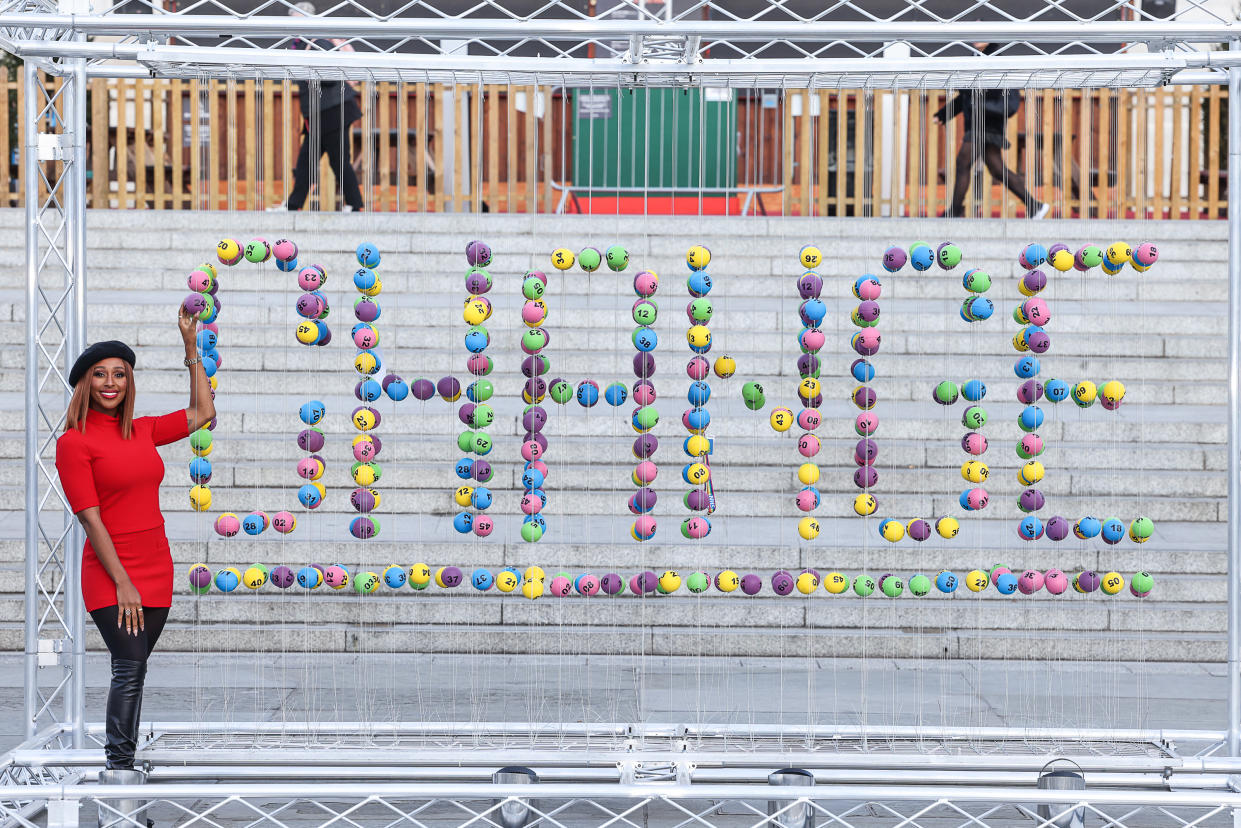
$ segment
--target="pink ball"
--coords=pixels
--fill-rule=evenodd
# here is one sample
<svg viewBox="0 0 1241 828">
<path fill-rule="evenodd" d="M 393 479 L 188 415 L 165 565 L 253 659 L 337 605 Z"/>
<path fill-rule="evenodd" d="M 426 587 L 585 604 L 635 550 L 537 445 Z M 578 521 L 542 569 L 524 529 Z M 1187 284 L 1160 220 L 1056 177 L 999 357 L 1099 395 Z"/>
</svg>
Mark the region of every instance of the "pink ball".
<svg viewBox="0 0 1241 828">
<path fill-rule="evenodd" d="M 824 334 L 821 330 L 813 329 L 804 331 L 799 335 L 799 342 L 802 349 L 807 352 L 812 353 L 818 352 L 824 345 L 826 340 Z"/>
<path fill-rule="evenodd" d="M 298 274 L 298 284 L 301 289 L 305 291 L 312 291 L 320 288 L 324 280 L 322 271 L 316 267 L 311 266 L 302 269 Z"/>
<path fill-rule="evenodd" d="M 657 527 L 657 523 L 654 517 L 650 515 L 640 515 L 635 520 L 633 526 L 633 531 L 634 535 L 641 539 L 646 540 L 654 536 Z"/>
<path fill-rule="evenodd" d="M 635 292 L 642 297 L 648 297 L 654 295 L 658 288 L 658 278 L 655 274 L 648 271 L 642 271 L 635 275 L 633 284 Z"/>
<path fill-rule="evenodd" d="M 1039 591 L 1044 586 L 1044 577 L 1042 573 L 1035 570 L 1027 570 L 1022 573 L 1018 580 L 1018 588 L 1024 595 L 1031 595 Z"/>
<path fill-rule="evenodd" d="M 640 581 L 641 575 L 633 575 L 629 582 L 629 587 L 631 592 L 636 595 L 643 595 L 642 584 Z"/>
<path fill-rule="evenodd" d="M 706 537 L 709 533 L 711 528 L 710 524 L 705 518 L 693 517 L 685 521 L 685 532 L 693 539 L 701 539 Z"/>
<path fill-rule="evenodd" d="M 577 580 L 576 587 L 578 592 L 583 595 L 590 596 L 596 595 L 599 591 L 600 585 L 599 579 L 593 575 L 588 574 L 582 576 Z"/>
<path fill-rule="evenodd" d="M 796 507 L 803 512 L 810 512 L 816 508 L 818 499 L 813 491 L 809 490 L 800 490 L 795 497 Z"/>
<path fill-rule="evenodd" d="M 539 324 L 545 319 L 546 315 L 545 309 L 540 305 L 532 301 L 528 301 L 523 305 L 522 312 L 522 317 L 524 322 L 530 325 L 535 325 Z"/>
<path fill-rule="evenodd" d="M 1049 569 L 1044 576 L 1044 584 L 1047 591 L 1052 594 L 1057 595 L 1061 594 L 1066 591 L 1069 585 L 1069 581 L 1063 572 L 1057 569 Z"/>
<path fill-rule="evenodd" d="M 530 462 L 530 467 L 536 469 L 543 475 L 545 482 L 548 477 L 549 470 L 545 463 L 541 460 L 534 460 Z"/>
<path fill-rule="evenodd" d="M 652 462 L 647 460 L 639 463 L 634 469 L 633 476 L 641 485 L 649 485 L 654 482 L 658 473 L 657 466 Z"/>
<path fill-rule="evenodd" d="M 967 502 L 972 510 L 980 510 L 986 507 L 989 501 L 989 495 L 983 488 L 975 488 L 970 490 L 967 495 Z"/>
<path fill-rule="evenodd" d="M 706 379 L 710 374 L 710 362 L 704 357 L 698 354 L 688 362 L 686 370 L 690 378 L 696 381 Z"/>
<path fill-rule="evenodd" d="M 969 432 L 963 436 L 961 443 L 964 451 L 971 455 L 979 456 L 985 453 L 988 447 L 988 442 L 986 438 L 983 434 L 976 432 Z"/>
<path fill-rule="evenodd" d="M 532 493 L 525 493 L 520 502 L 520 506 L 523 513 L 527 515 L 531 515 L 538 514 L 542 510 L 543 504 L 542 498 Z"/>
<path fill-rule="evenodd" d="M 278 260 L 284 262 L 288 262 L 297 258 L 298 251 L 297 245 L 288 239 L 278 239 L 272 246 L 272 254 Z"/>
<path fill-rule="evenodd" d="M 204 323 L 201 326 L 203 330 L 209 330 L 218 335 L 219 333 L 218 323 L 214 322 Z"/>
<path fill-rule="evenodd" d="M 1031 456 L 1036 456 L 1042 453 L 1044 449 L 1044 445 L 1041 437 L 1036 433 L 1027 433 L 1021 438 L 1020 444 L 1025 453 Z"/>
<path fill-rule="evenodd" d="M 332 565 L 327 568 L 324 573 L 324 580 L 330 587 L 337 588 L 341 588 L 348 583 L 348 573 L 341 565 Z"/>
<path fill-rule="evenodd" d="M 1157 247 L 1151 243 L 1147 242 L 1138 245 L 1131 256 L 1139 265 L 1150 267 L 1158 261 L 1158 254 Z"/>
<path fill-rule="evenodd" d="M 218 516 L 214 523 L 214 528 L 217 534 L 226 537 L 233 537 L 239 532 L 241 527 L 240 520 L 235 515 L 227 514 Z"/>
<path fill-rule="evenodd" d="M 187 281 L 189 289 L 196 292 L 205 292 L 209 290 L 213 283 L 212 277 L 206 271 L 200 270 L 195 270 L 189 274 Z"/>
<path fill-rule="evenodd" d="M 877 415 L 872 412 L 865 411 L 858 414 L 855 421 L 855 430 L 859 435 L 866 436 L 873 435 L 877 430 L 879 424 Z"/>
<path fill-rule="evenodd" d="M 1116 410 L 1120 407 L 1122 400 L 1113 400 L 1103 397 L 1099 397 L 1100 404 L 1105 410 L 1112 411 Z"/>
<path fill-rule="evenodd" d="M 570 595 L 572 591 L 572 585 L 569 579 L 563 576 L 558 576 L 551 579 L 549 586 L 549 590 L 550 594 L 556 597 L 566 597 Z"/>
<path fill-rule="evenodd" d="M 289 511 L 279 511 L 272 518 L 272 523 L 276 531 L 282 534 L 287 534 L 293 531 L 295 524 L 295 517 Z"/>
<path fill-rule="evenodd" d="M 372 348 L 376 343 L 377 338 L 374 330 L 368 326 L 364 325 L 359 327 L 353 337 L 353 341 L 358 348 L 365 350 Z"/>
<path fill-rule="evenodd" d="M 297 472 L 298 476 L 308 480 L 318 476 L 322 471 L 322 463 L 318 460 L 312 457 L 308 457 L 300 460 L 297 465 Z"/>
<path fill-rule="evenodd" d="M 479 515 L 474 518 L 472 527 L 475 535 L 481 537 L 486 537 L 490 535 L 494 528 L 494 522 L 488 517 L 484 515 Z"/>
<path fill-rule="evenodd" d="M 652 382 L 645 380 L 634 383 L 632 391 L 635 404 L 642 406 L 652 405 L 656 399 L 656 392 Z"/>
<path fill-rule="evenodd" d="M 853 341 L 853 348 L 860 356 L 871 356 L 878 352 L 881 342 L 881 336 L 878 330 L 873 328 L 867 328 L 855 334 Z"/>
<path fill-rule="evenodd" d="M 872 277 L 864 280 L 859 283 L 857 292 L 858 298 L 867 301 L 876 301 L 881 297 L 882 289 L 880 282 Z"/>
<path fill-rule="evenodd" d="M 1051 319 L 1050 312 L 1046 301 L 1039 297 L 1033 297 L 1022 303 L 1022 312 L 1031 324 L 1042 327 L 1049 323 Z"/>
<path fill-rule="evenodd" d="M 818 454 L 821 448 L 821 444 L 819 439 L 816 435 L 810 434 L 803 434 L 799 441 L 798 448 L 799 452 L 803 457 L 810 458 Z"/>
<path fill-rule="evenodd" d="M 534 440 L 530 440 L 523 443 L 521 449 L 521 454 L 524 460 L 531 461 L 538 459 L 542 456 L 543 450 L 539 443 Z"/>
<path fill-rule="evenodd" d="M 467 362 L 467 370 L 471 375 L 478 376 L 482 376 L 486 374 L 490 364 L 488 358 L 482 354 L 475 354 L 470 356 Z"/>
<path fill-rule="evenodd" d="M 806 408 L 798 413 L 797 420 L 798 426 L 805 430 L 814 430 L 822 423 L 822 416 L 818 409 L 812 408 Z"/>
</svg>

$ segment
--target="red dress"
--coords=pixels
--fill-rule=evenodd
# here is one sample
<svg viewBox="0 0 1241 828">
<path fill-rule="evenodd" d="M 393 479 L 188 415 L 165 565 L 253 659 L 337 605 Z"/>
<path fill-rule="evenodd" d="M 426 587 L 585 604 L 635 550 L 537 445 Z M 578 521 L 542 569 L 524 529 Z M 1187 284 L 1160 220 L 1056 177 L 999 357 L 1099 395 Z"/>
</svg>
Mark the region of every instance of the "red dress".
<svg viewBox="0 0 1241 828">
<path fill-rule="evenodd" d="M 69 428 L 57 441 L 56 465 L 65 495 L 74 514 L 96 505 L 124 569 L 137 590 L 145 607 L 167 607 L 172 604 L 173 566 L 159 503 L 159 488 L 164 476 L 164 465 L 156 447 L 188 437 L 188 421 L 184 409 L 156 417 L 134 418 L 131 439 L 122 438 L 119 419 L 88 409 L 84 433 Z M 117 604 L 116 586 L 97 557 L 88 539 L 82 555 L 82 595 L 88 612 Z"/>
</svg>

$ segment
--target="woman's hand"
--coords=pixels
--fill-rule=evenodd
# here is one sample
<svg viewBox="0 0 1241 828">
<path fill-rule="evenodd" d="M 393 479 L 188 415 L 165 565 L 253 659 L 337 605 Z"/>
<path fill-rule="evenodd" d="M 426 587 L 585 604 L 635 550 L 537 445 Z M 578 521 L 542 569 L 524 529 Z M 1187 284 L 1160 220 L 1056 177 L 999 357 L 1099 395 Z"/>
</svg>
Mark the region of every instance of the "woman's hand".
<svg viewBox="0 0 1241 828">
<path fill-rule="evenodd" d="M 117 585 L 118 627 L 124 629 L 127 634 L 137 635 L 139 631 L 144 630 L 144 620 L 140 595 L 132 582 L 127 579 Z"/>
<path fill-rule="evenodd" d="M 196 315 L 192 314 L 182 305 L 179 310 L 178 321 L 179 328 L 184 342 L 188 345 L 195 340 L 197 321 Z"/>
</svg>

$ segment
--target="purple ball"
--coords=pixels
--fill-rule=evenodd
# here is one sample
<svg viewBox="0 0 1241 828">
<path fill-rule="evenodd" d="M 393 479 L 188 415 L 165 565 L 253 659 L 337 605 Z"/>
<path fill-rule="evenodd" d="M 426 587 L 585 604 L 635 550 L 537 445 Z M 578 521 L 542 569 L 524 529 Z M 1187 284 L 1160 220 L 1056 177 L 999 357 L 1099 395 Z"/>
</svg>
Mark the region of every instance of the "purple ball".
<svg viewBox="0 0 1241 828">
<path fill-rule="evenodd" d="M 310 319 L 315 319 L 319 317 L 322 312 L 323 306 L 322 300 L 313 293 L 303 293 L 296 301 L 295 305 L 296 311 L 300 316 Z"/>
<path fill-rule="evenodd" d="M 608 573 L 600 578 L 600 588 L 602 592 L 608 595 L 614 595 L 620 592 L 623 588 L 623 580 L 617 573 Z"/>
<path fill-rule="evenodd" d="M 916 541 L 925 541 L 931 536 L 932 528 L 928 521 L 922 519 L 918 519 L 911 522 L 908 527 L 908 534 Z"/>
<path fill-rule="evenodd" d="M 428 401 L 435 393 L 435 385 L 430 380 L 423 378 L 416 379 L 411 387 L 411 392 L 414 397 L 421 401 Z"/>
<path fill-rule="evenodd" d="M 656 368 L 654 355 L 648 352 L 637 352 L 633 358 L 633 369 L 636 376 L 643 379 L 648 378 L 654 375 Z"/>
<path fill-rule="evenodd" d="M 1035 269 L 1025 273 L 1022 279 L 1022 282 L 1025 288 L 1032 293 L 1036 293 L 1044 289 L 1047 283 L 1047 276 L 1041 270 Z"/>
<path fill-rule="evenodd" d="M 1071 524 L 1066 518 L 1057 515 L 1050 518 L 1047 523 L 1045 529 L 1045 533 L 1048 538 L 1053 541 L 1061 541 L 1068 537 L 1071 531 Z"/>
<path fill-rule="evenodd" d="M 883 256 L 883 266 L 890 272 L 894 272 L 900 270 L 906 263 L 908 259 L 906 251 L 902 248 L 893 246 L 887 249 Z"/>
<path fill-rule="evenodd" d="M 550 366 L 545 356 L 539 355 L 532 355 L 523 359 L 522 364 L 522 375 L 528 378 L 533 376 L 546 374 Z"/>
<path fill-rule="evenodd" d="M 449 588 L 456 587 L 462 582 L 463 578 L 462 570 L 455 566 L 448 566 L 443 569 L 441 575 L 441 579 L 445 586 Z"/>
<path fill-rule="evenodd" d="M 269 577 L 269 581 L 279 588 L 284 589 L 288 588 L 293 585 L 296 579 L 295 573 L 288 566 L 280 565 L 271 570 Z"/>
<path fill-rule="evenodd" d="M 811 376 L 820 369 L 820 363 L 818 357 L 813 354 L 803 354 L 798 357 L 797 364 L 799 375 L 804 378 Z"/>
<path fill-rule="evenodd" d="M 803 408 L 817 408 L 821 406 L 823 402 L 823 396 L 821 393 L 810 399 L 800 398 Z"/>
<path fill-rule="evenodd" d="M 210 288 L 205 292 L 214 298 L 217 294 L 219 289 L 219 282 L 213 282 Z"/>
<path fill-rule="evenodd" d="M 436 385 L 436 391 L 446 400 L 457 397 L 460 393 L 461 389 L 460 383 L 455 377 L 447 376 L 441 378 Z"/>
<path fill-rule="evenodd" d="M 857 407 L 866 410 L 874 407 L 877 402 L 877 394 L 872 388 L 865 386 L 861 386 L 855 390 L 852 399 Z"/>
<path fill-rule="evenodd" d="M 332 331 L 325 325 L 323 325 L 323 335 L 316 344 L 321 347 L 330 344 L 332 337 Z"/>
<path fill-rule="evenodd" d="M 818 274 L 811 272 L 807 272 L 798 280 L 798 288 L 800 296 L 803 300 L 812 298 L 816 298 L 820 296 L 823 285 L 822 279 Z"/>
<path fill-rule="evenodd" d="M 694 489 L 687 492 L 685 496 L 685 504 L 691 511 L 705 511 L 709 506 L 709 495 L 705 490 L 699 489 Z"/>
<path fill-rule="evenodd" d="M 368 489 L 364 487 L 354 488 L 350 495 L 350 505 L 357 511 L 364 514 L 372 512 L 376 505 L 376 500 L 374 494 Z"/>
<path fill-rule="evenodd" d="M 657 493 L 652 489 L 648 487 L 641 487 L 632 495 L 631 499 L 637 508 L 637 513 L 645 513 L 653 509 L 657 502 Z"/>
<path fill-rule="evenodd" d="M 876 301 L 868 300 L 860 303 L 857 307 L 858 316 L 865 321 L 872 322 L 879 318 L 880 314 L 880 306 Z"/>
<path fill-rule="evenodd" d="M 489 480 L 492 474 L 492 468 L 489 462 L 483 459 L 475 459 L 471 466 L 471 474 L 474 480 L 478 482 L 485 482 Z"/>
<path fill-rule="evenodd" d="M 354 306 L 355 317 L 360 321 L 369 323 L 374 321 L 378 318 L 380 311 L 379 305 L 367 297 L 363 297 Z"/>
<path fill-rule="evenodd" d="M 317 430 L 309 428 L 301 430 L 297 438 L 297 444 L 302 450 L 310 452 L 318 452 L 323 448 L 325 440 L 324 434 Z"/>
<path fill-rule="evenodd" d="M 658 583 L 658 577 L 655 572 L 647 570 L 637 576 L 637 583 L 643 593 L 652 593 L 656 591 Z"/>
<path fill-rule="evenodd" d="M 1027 405 L 1031 405 L 1037 402 L 1043 395 L 1043 387 L 1042 383 L 1033 379 L 1025 381 L 1019 388 L 1017 394 L 1018 401 Z"/>
<path fill-rule="evenodd" d="M 1041 510 L 1045 505 L 1045 496 L 1037 489 L 1031 488 L 1023 491 L 1020 496 L 1019 501 L 1019 508 L 1024 512 L 1031 512 Z"/>
<path fill-rule="evenodd" d="M 1101 582 L 1101 578 L 1095 571 L 1087 570 L 1079 574 L 1076 579 L 1078 585 L 1083 592 L 1090 593 L 1098 589 Z"/>
<path fill-rule="evenodd" d="M 791 574 L 784 570 L 780 570 L 773 574 L 771 581 L 772 589 L 777 595 L 784 596 L 789 595 L 793 590 L 795 586 L 795 582 Z"/>
<path fill-rule="evenodd" d="M 211 584 L 213 577 L 211 571 L 204 566 L 191 569 L 189 575 L 189 579 L 192 585 L 199 588 L 205 587 Z"/>
<path fill-rule="evenodd" d="M 464 425 L 471 426 L 474 412 L 476 408 L 475 403 L 466 402 L 461 405 L 457 412 L 459 419 Z"/>
<path fill-rule="evenodd" d="M 648 459 L 658 450 L 658 440 L 656 436 L 648 433 L 637 437 L 633 444 L 633 452 L 636 457 L 640 459 Z"/>
<path fill-rule="evenodd" d="M 475 240 L 468 243 L 466 249 L 466 258 L 470 265 L 474 267 L 485 267 L 490 264 L 492 257 L 492 249 L 484 242 Z"/>
<path fill-rule="evenodd" d="M 863 438 L 856 443 L 855 448 L 855 457 L 863 459 L 866 465 L 871 465 L 876 461 L 878 450 L 877 442 L 869 438 Z"/>
<path fill-rule="evenodd" d="M 533 377 L 525 381 L 524 390 L 531 400 L 537 400 L 541 399 L 546 395 L 547 389 L 547 383 L 542 377 Z"/>
<path fill-rule="evenodd" d="M 547 413 L 542 407 L 535 405 L 523 413 L 522 423 L 527 432 L 537 432 L 541 431 L 547 421 Z"/>
<path fill-rule="evenodd" d="M 1039 354 L 1045 353 L 1049 350 L 1051 342 L 1049 335 L 1043 331 L 1036 331 L 1027 338 L 1027 345 L 1032 352 Z"/>
<path fill-rule="evenodd" d="M 350 532 L 353 537 L 364 540 L 372 538 L 375 534 L 376 528 L 374 521 L 370 518 L 366 516 L 360 516 L 354 518 L 350 523 Z"/>
<path fill-rule="evenodd" d="M 868 489 L 877 485 L 878 479 L 878 475 L 877 470 L 872 466 L 864 465 L 854 470 L 853 479 L 856 487 L 863 489 Z"/>
<path fill-rule="evenodd" d="M 491 289 L 487 279 L 483 274 L 475 272 L 469 272 L 466 277 L 465 283 L 466 291 L 472 295 L 483 295 Z"/>
<path fill-rule="evenodd" d="M 532 441 L 539 445 L 542 452 L 545 453 L 548 447 L 548 441 L 546 437 L 540 433 L 536 432 L 527 432 L 523 438 L 523 443 Z"/>
<path fill-rule="evenodd" d="M 762 579 L 757 575 L 751 573 L 743 576 L 740 583 L 741 588 L 744 593 L 751 596 L 760 593 L 762 586 Z"/>
<path fill-rule="evenodd" d="M 190 293 L 183 301 L 182 306 L 190 313 L 196 315 L 201 313 L 207 308 L 207 301 L 202 294 L 196 293 Z"/>
</svg>

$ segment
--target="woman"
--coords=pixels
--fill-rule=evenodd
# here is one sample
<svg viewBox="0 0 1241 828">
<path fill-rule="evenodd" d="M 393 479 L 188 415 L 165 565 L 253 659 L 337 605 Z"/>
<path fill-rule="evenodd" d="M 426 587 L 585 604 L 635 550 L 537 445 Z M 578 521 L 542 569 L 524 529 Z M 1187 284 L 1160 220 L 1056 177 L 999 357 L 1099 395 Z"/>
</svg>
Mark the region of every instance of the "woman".
<svg viewBox="0 0 1241 828">
<path fill-rule="evenodd" d="M 91 344 L 74 363 L 68 379 L 75 389 L 67 411 L 65 432 L 57 440 L 56 465 L 65 495 L 87 536 L 82 559 L 82 591 L 85 604 L 111 654 L 112 680 L 107 702 L 105 755 L 107 769 L 133 769 L 147 661 L 167 620 L 172 596 L 173 566 L 158 499 L 165 468 L 155 447 L 181 440 L 216 417 L 212 391 L 196 348 L 196 318 L 182 308 L 178 321 L 190 375 L 190 405 L 162 416 L 135 418 L 134 352 L 120 341 Z"/>
</svg>

